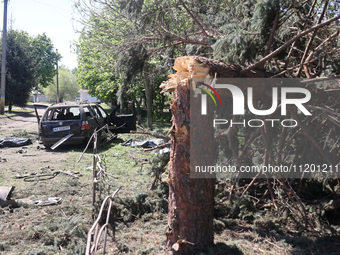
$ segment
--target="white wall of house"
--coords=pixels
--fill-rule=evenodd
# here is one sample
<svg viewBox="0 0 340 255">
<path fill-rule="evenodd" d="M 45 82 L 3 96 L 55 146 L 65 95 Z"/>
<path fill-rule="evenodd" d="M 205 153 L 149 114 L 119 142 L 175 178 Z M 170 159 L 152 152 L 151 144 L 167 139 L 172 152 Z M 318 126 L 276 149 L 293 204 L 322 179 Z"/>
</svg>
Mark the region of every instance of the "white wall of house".
<svg viewBox="0 0 340 255">
<path fill-rule="evenodd" d="M 35 103 L 40 102 L 48 102 L 51 100 L 44 95 L 33 95 L 32 97 L 31 95 L 31 99 L 30 101 Z"/>
<path fill-rule="evenodd" d="M 49 102 L 52 100 L 49 98 L 41 92 L 40 92 L 36 90 L 34 92 L 33 90 L 30 97 L 30 101 L 34 103 L 43 102 Z"/>
<path fill-rule="evenodd" d="M 86 101 L 95 102 L 99 102 L 100 100 L 95 97 L 92 96 L 88 94 L 88 90 L 84 89 L 80 89 L 78 92 L 80 93 L 80 101 Z"/>
</svg>

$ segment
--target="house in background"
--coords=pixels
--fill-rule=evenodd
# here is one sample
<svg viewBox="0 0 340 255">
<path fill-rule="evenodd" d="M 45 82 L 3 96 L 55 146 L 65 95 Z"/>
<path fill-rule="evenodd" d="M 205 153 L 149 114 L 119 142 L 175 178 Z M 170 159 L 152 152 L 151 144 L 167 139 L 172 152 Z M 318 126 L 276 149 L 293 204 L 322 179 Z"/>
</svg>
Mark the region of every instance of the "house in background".
<svg viewBox="0 0 340 255">
<path fill-rule="evenodd" d="M 94 97 L 89 94 L 88 95 L 88 90 L 84 89 L 80 89 L 78 92 L 80 93 L 80 96 L 79 101 L 85 101 L 96 102 L 100 102 L 100 100 L 95 97 Z"/>
<path fill-rule="evenodd" d="M 42 102 L 49 102 L 54 101 L 50 99 L 46 96 L 40 91 L 36 90 L 32 91 L 31 94 L 30 101 L 35 103 Z"/>
</svg>

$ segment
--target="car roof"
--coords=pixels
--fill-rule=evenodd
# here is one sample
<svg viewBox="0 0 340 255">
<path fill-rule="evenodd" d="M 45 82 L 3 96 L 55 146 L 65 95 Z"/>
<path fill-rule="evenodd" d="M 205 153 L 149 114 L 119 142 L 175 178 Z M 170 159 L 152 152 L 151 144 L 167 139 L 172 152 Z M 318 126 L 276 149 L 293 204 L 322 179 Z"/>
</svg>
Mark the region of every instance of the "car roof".
<svg viewBox="0 0 340 255">
<path fill-rule="evenodd" d="M 97 105 L 96 103 L 86 102 L 73 102 L 67 101 L 69 102 L 66 102 L 54 104 L 47 108 L 56 108 L 65 107 L 80 106 L 93 105 Z"/>
</svg>

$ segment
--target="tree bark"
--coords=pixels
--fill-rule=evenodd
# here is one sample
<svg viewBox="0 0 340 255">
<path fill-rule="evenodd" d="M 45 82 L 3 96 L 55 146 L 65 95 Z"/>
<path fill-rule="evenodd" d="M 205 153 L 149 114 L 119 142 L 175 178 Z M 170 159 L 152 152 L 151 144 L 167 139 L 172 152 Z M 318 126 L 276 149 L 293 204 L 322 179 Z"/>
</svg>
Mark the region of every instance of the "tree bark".
<svg viewBox="0 0 340 255">
<path fill-rule="evenodd" d="M 214 188 L 215 190 L 215 178 L 190 178 L 190 86 L 178 86 L 176 90 L 176 96 L 171 108 L 173 116 L 173 128 L 171 134 L 171 149 L 170 160 L 169 183 L 169 205 L 167 235 L 167 250 L 173 252 L 173 254 L 195 254 L 208 248 L 213 246 L 214 235 L 213 230 Z"/>
<path fill-rule="evenodd" d="M 8 112 L 11 113 L 12 113 L 12 110 L 13 104 L 11 100 L 8 104 Z"/>
<path fill-rule="evenodd" d="M 190 172 L 190 166 L 199 165 L 201 158 L 193 157 L 190 158 L 190 152 L 193 155 L 203 155 L 205 162 L 209 162 L 210 155 L 215 152 L 210 150 L 214 147 L 210 144 L 214 142 L 211 126 L 213 116 L 196 116 L 196 111 L 190 111 L 190 104 L 194 102 L 190 98 L 191 80 L 197 78 L 212 78 L 216 77 L 221 78 L 252 77 L 264 77 L 266 73 L 253 71 L 241 75 L 242 67 L 240 66 L 231 64 L 215 60 L 194 56 L 183 57 L 177 58 L 173 67 L 178 73 L 170 75 L 170 79 L 161 85 L 163 92 L 168 91 L 174 91 L 174 97 L 171 104 L 172 118 L 172 126 L 170 139 L 171 143 L 169 178 L 169 201 L 167 234 L 167 251 L 171 251 L 174 254 L 197 254 L 210 248 L 214 245 L 213 219 L 214 202 L 215 180 L 212 176 L 200 176 L 196 178 L 195 173 Z M 194 146 L 190 149 L 190 141 L 195 141 L 195 144 L 200 144 L 203 146 Z M 203 137 L 199 134 L 208 134 Z"/>
<path fill-rule="evenodd" d="M 142 123 L 141 105 L 141 101 L 143 100 L 139 100 L 139 102 L 136 97 L 134 96 L 136 95 L 132 95 L 134 103 L 135 103 L 136 109 L 136 117 L 138 125 L 141 125 Z"/>
<path fill-rule="evenodd" d="M 147 128 L 150 130 L 152 130 L 153 120 L 153 100 L 152 95 L 153 91 L 152 86 L 148 77 L 145 77 L 145 84 L 144 82 L 146 98 L 147 114 Z"/>
</svg>

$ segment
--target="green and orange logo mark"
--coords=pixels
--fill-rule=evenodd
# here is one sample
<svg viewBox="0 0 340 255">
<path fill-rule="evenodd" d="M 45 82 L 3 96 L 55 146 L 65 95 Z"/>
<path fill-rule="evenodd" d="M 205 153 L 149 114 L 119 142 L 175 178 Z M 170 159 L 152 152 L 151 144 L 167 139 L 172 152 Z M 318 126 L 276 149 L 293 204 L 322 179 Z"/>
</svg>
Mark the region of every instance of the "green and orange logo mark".
<svg viewBox="0 0 340 255">
<path fill-rule="evenodd" d="M 197 83 L 206 87 L 212 91 L 217 97 L 222 107 L 222 102 L 220 97 L 216 90 L 213 87 L 202 82 Z M 215 106 L 217 106 L 217 103 L 213 95 L 210 91 L 206 89 L 201 87 L 196 87 L 199 89 L 205 92 L 211 97 L 214 102 Z"/>
</svg>

